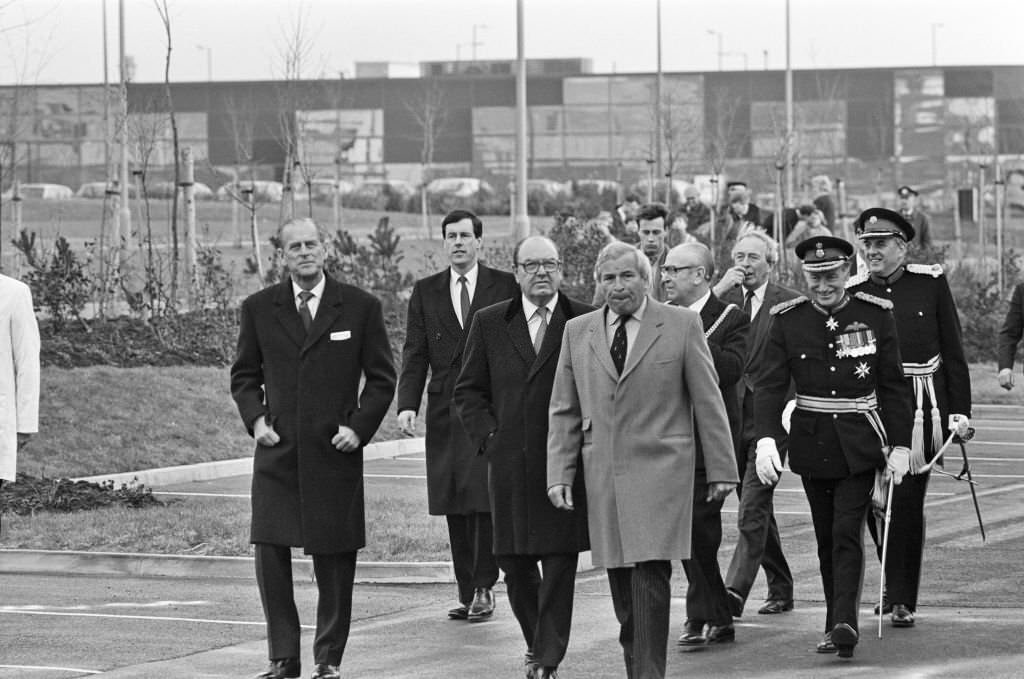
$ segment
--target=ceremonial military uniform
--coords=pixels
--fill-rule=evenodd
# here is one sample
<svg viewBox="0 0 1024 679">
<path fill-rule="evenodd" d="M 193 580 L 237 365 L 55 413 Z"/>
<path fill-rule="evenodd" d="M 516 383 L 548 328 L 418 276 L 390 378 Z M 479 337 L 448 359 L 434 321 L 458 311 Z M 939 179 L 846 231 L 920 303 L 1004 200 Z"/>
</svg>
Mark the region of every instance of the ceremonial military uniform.
<svg viewBox="0 0 1024 679">
<path fill-rule="evenodd" d="M 907 446 L 910 442 L 910 388 L 902 373 L 896 329 L 890 302 L 863 293 L 844 296 L 829 309 L 803 296 L 776 305 L 762 372 L 754 391 L 759 468 L 765 437 L 781 443 L 786 434 L 780 419 L 791 378 L 796 385 L 796 403 L 788 436 L 790 468 L 801 476 L 811 509 L 826 604 L 825 631 L 848 657 L 857 638 L 857 615 L 864 564 L 862 534 L 876 471 L 885 466 L 887 446 Z M 824 237 L 806 240 L 796 247 L 807 271 L 809 261 L 828 261 L 830 244 L 842 243 L 840 266 L 845 264 L 853 246 L 838 238 Z M 843 640 L 836 638 L 838 629 L 843 628 Z"/>
<path fill-rule="evenodd" d="M 925 534 L 924 502 L 930 473 L 916 473 L 940 448 L 947 433 L 948 416 L 953 413 L 970 417 L 971 391 L 969 370 L 963 352 L 960 321 L 948 283 L 940 265 L 902 264 L 887 276 L 863 273 L 849 280 L 848 288 L 852 293 L 863 292 L 891 301 L 893 307 L 906 382 L 912 386 L 914 417 L 910 475 L 895 489 L 886 562 L 886 586 L 888 603 L 904 605 L 912 616 L 900 615 L 893 622 L 901 626 L 912 626 L 917 603 Z M 860 238 L 898 237 L 911 240 L 915 232 L 890 211 L 875 208 L 864 212 L 854 224 Z M 873 521 L 869 526 L 881 557 L 881 535 Z"/>
</svg>

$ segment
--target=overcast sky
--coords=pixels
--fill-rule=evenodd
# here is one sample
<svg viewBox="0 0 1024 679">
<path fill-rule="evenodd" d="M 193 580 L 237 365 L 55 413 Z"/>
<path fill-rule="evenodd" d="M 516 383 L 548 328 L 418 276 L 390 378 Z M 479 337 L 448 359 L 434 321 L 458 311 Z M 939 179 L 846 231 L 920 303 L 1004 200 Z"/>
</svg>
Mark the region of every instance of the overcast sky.
<svg viewBox="0 0 1024 679">
<path fill-rule="evenodd" d="M 415 62 L 472 57 L 474 25 L 479 59 L 510 59 L 515 57 L 516 0 L 168 0 L 174 49 L 170 77 L 176 81 L 202 81 L 207 79 L 207 53 L 211 56 L 214 80 L 270 79 L 284 73 L 282 49 L 295 22 L 303 16 L 311 49 L 302 77 L 335 77 L 343 71 L 352 76 L 355 61 Z M 896 66 L 927 66 L 932 64 L 933 32 L 938 65 L 1024 64 L 1024 3 L 1020 0 L 791 0 L 792 58 L 793 68 Z M 102 0 L 0 0 L 0 83 L 102 83 Z M 583 57 L 592 59 L 595 72 L 656 70 L 656 0 L 525 0 L 527 57 Z M 718 69 L 718 34 L 722 42 L 726 70 L 765 68 L 784 68 L 785 0 L 662 0 L 663 70 L 694 71 Z M 162 81 L 166 40 L 154 0 L 126 0 L 127 53 L 135 59 L 137 82 Z M 107 0 L 110 76 L 116 79 L 118 1 Z"/>
</svg>

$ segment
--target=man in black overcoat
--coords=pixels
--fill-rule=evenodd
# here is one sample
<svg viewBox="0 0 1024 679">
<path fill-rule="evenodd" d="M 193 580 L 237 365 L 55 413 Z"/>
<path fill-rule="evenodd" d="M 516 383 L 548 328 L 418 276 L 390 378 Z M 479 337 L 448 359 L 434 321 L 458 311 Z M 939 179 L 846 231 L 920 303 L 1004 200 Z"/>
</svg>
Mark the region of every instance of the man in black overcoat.
<svg viewBox="0 0 1024 679">
<path fill-rule="evenodd" d="M 256 575 L 267 624 L 270 667 L 258 679 L 300 677 L 300 624 L 292 590 L 291 547 L 300 547 L 312 557 L 318 590 L 313 679 L 337 679 L 350 627 L 352 595 L 357 550 L 365 545 L 362 447 L 373 437 L 391 402 L 395 385 L 395 371 L 379 300 L 361 289 L 333 280 L 323 272 L 325 250 L 317 225 L 309 218 L 287 221 L 279 231 L 281 250 L 289 275 L 286 281 L 253 294 L 243 302 L 237 356 L 231 370 L 231 390 L 242 420 L 257 443 L 253 463 L 251 540 L 255 545 Z"/>
<path fill-rule="evenodd" d="M 416 282 L 408 305 L 407 330 L 397 397 L 398 425 L 403 432 L 412 436 L 425 385 L 427 392 L 426 435 L 426 469 L 429 514 L 446 516 L 459 600 L 459 604 L 447 612 L 451 619 L 479 622 L 491 618 L 494 609 L 493 586 L 499 574 L 492 552 L 492 528 L 487 486 L 486 460 L 478 457 L 454 410 L 452 395 L 462 361 L 466 335 L 477 310 L 520 294 L 514 275 L 482 265 L 478 259 L 482 244 L 482 222 L 475 214 L 464 210 L 453 210 L 442 219 L 443 247 L 451 267 Z"/>
</svg>

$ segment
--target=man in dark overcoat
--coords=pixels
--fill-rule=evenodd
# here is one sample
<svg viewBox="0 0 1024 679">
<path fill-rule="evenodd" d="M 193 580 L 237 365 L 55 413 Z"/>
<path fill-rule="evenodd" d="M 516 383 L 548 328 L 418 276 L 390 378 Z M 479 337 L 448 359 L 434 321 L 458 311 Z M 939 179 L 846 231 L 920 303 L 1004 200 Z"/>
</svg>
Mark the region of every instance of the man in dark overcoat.
<svg viewBox="0 0 1024 679">
<path fill-rule="evenodd" d="M 721 302 L 709 288 L 714 272 L 712 251 L 702 243 L 687 243 L 672 248 L 666 258 L 661 277 L 667 302 L 699 312 L 708 347 L 711 353 L 729 423 L 731 437 L 735 441 L 741 422 L 736 386 L 742 376 L 746 353 L 747 336 L 750 328 L 749 318 L 737 305 Z M 682 562 L 688 581 L 686 600 L 687 617 L 679 644 L 684 650 L 734 641 L 735 635 L 729 600 L 718 562 L 718 552 L 722 539 L 722 499 L 713 498 L 709 492 L 702 448 L 698 438 L 695 468 L 692 532 L 692 558 Z"/>
<path fill-rule="evenodd" d="M 314 645 L 315 679 L 336 679 L 349 632 L 356 551 L 365 545 L 362 448 L 375 433 L 390 404 L 395 388 L 395 372 L 379 299 L 353 286 L 339 283 L 324 274 L 324 246 L 316 224 L 310 218 L 287 221 L 279 231 L 281 250 L 289 275 L 284 282 L 256 293 L 243 301 L 237 356 L 231 370 L 231 391 L 244 424 L 257 443 L 253 464 L 251 541 L 255 544 L 256 575 L 267 623 L 270 666 L 259 678 L 274 679 L 300 676 L 300 624 L 292 590 L 291 547 L 301 547 L 312 556 L 319 594 Z"/>
<path fill-rule="evenodd" d="M 505 575 L 510 605 L 519 623 L 527 645 L 527 668 L 530 677 L 551 677 L 564 657 L 569 640 L 578 552 L 589 549 L 583 478 L 578 476 L 573 493 L 575 508 L 571 511 L 557 509 L 548 501 L 546 483 L 548 406 L 565 321 L 593 309 L 558 292 L 561 264 L 556 246 L 548 238 L 537 236 L 525 239 L 513 254 L 522 295 L 482 310 L 475 316 L 467 343 L 462 371 L 454 395 L 457 409 L 470 438 L 490 464 L 489 482 L 495 558 Z"/>
<path fill-rule="evenodd" d="M 459 604 L 447 612 L 452 619 L 476 622 L 489 619 L 494 611 L 493 586 L 499 574 L 492 552 L 492 528 L 487 486 L 486 460 L 478 456 L 456 415 L 451 398 L 462 361 L 466 335 L 475 311 L 520 294 L 514 275 L 482 265 L 478 259 L 482 244 L 482 221 L 470 211 L 454 210 L 442 219 L 443 246 L 451 267 L 416 282 L 408 305 L 407 330 L 397 397 L 398 425 L 403 432 L 412 436 L 425 385 L 427 392 L 426 437 L 426 470 L 429 514 L 446 516 L 459 600 Z"/>
</svg>

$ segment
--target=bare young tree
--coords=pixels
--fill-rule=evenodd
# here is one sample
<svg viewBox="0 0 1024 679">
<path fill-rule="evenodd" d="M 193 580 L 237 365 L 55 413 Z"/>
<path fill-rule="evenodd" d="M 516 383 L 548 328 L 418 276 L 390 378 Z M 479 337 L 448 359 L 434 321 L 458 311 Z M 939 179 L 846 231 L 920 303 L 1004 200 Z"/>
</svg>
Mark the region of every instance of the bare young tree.
<svg viewBox="0 0 1024 679">
<path fill-rule="evenodd" d="M 181 259 L 179 249 L 178 220 L 178 199 L 180 179 L 179 136 L 170 82 L 170 70 L 172 51 L 172 39 L 171 20 L 167 0 L 153 0 L 163 25 L 166 37 L 166 52 L 164 66 L 164 79 L 166 98 L 166 108 L 172 137 L 173 159 L 173 188 L 171 200 L 170 229 L 172 253 L 171 262 L 170 293 L 169 298 L 173 306 L 177 298 L 178 274 Z"/>
<path fill-rule="evenodd" d="M 255 122 L 252 113 L 254 109 L 252 100 L 240 101 L 228 94 L 224 101 L 235 151 L 235 164 L 231 170 L 233 175 L 231 182 L 226 186 L 225 192 L 232 202 L 233 207 L 240 205 L 246 209 L 249 219 L 249 231 L 252 249 L 251 264 L 262 282 L 267 278 L 261 250 L 261 239 L 257 217 L 257 211 L 263 203 L 257 199 L 253 167 L 255 159 L 254 154 Z M 242 173 L 249 174 L 247 183 L 242 177 Z"/>
<path fill-rule="evenodd" d="M 438 142 L 445 129 L 447 118 L 447 110 L 444 91 L 437 79 L 431 79 L 417 97 L 405 103 L 406 108 L 415 121 L 421 134 L 421 184 L 420 189 L 422 226 L 429 240 L 432 238 L 429 216 L 429 201 L 427 193 L 427 184 L 432 178 L 432 167 Z"/>
</svg>

